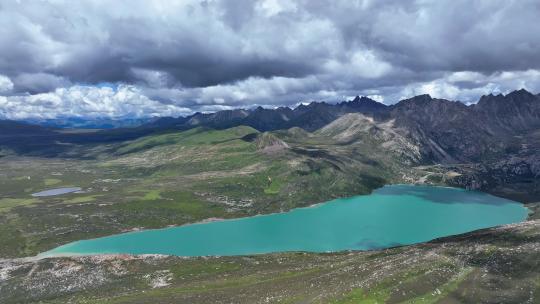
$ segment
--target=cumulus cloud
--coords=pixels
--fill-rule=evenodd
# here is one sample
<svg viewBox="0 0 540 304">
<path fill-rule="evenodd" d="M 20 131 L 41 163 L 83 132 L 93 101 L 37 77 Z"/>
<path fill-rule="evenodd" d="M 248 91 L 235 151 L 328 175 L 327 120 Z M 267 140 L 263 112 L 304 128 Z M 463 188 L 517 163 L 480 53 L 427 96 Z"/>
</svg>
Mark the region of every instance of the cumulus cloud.
<svg viewBox="0 0 540 304">
<path fill-rule="evenodd" d="M 100 118 L 104 117 L 113 118 L 136 118 L 158 116 L 177 116 L 190 113 L 190 109 L 177 106 L 164 104 L 142 95 L 139 89 L 131 85 L 121 85 L 117 87 L 74 86 L 67 88 L 59 88 L 51 92 L 31 95 L 0 97 L 0 117 L 5 119 L 22 120 L 30 118 L 46 118 L 73 117 Z"/>
<path fill-rule="evenodd" d="M 13 83 L 9 77 L 2 75 L 0 75 L 0 93 L 5 93 L 10 92 L 13 88 Z"/>
<path fill-rule="evenodd" d="M 426 82 L 413 83 L 404 87 L 397 95 L 394 99 L 399 100 L 421 94 L 429 94 L 433 97 L 454 100 L 458 100 L 468 104 L 474 103 L 478 101 L 478 96 L 490 94 L 506 94 L 514 90 L 523 88 L 533 92 L 540 92 L 540 70 L 527 70 L 525 71 L 511 71 L 497 72 L 486 75 L 480 73 L 467 71 L 450 73 L 441 78 Z"/>
<path fill-rule="evenodd" d="M 419 1 L 415 0 L 352 1 L 346 0 L 295 1 L 273 0 L 243 1 L 238 0 L 76 1 L 0 1 L 0 92 L 12 107 L 24 104 L 23 100 L 39 100 L 46 94 L 63 98 L 72 98 L 59 91 L 82 90 L 105 82 L 136 90 L 141 99 L 159 106 L 202 111 L 259 105 L 291 105 L 310 100 L 339 101 L 358 94 L 375 96 L 386 103 L 393 103 L 412 94 L 428 93 L 440 98 L 461 99 L 465 102 L 474 102 L 482 94 L 524 88 L 539 92 L 540 50 L 540 5 L 534 0 Z"/>
</svg>

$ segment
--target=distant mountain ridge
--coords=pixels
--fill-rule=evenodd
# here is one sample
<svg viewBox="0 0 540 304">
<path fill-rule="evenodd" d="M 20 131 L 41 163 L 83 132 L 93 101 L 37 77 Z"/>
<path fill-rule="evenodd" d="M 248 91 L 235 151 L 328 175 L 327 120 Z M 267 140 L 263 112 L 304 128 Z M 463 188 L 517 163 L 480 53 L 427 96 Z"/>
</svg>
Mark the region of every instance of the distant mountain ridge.
<svg viewBox="0 0 540 304">
<path fill-rule="evenodd" d="M 429 164 L 436 163 L 446 164 L 469 163 L 498 163 L 494 167 L 503 167 L 510 159 L 521 166 L 526 175 L 540 174 L 540 155 L 536 152 L 540 147 L 540 97 L 522 89 L 503 95 L 483 95 L 477 104 L 467 105 L 461 102 L 434 98 L 426 94 L 403 100 L 393 105 L 386 105 L 365 97 L 357 97 L 350 101 L 333 104 L 322 102 L 315 102 L 292 109 L 285 107 L 273 109 L 257 108 L 253 110 L 232 110 L 206 114 L 198 113 L 187 117 L 175 119 L 160 119 L 141 128 L 172 129 L 187 129 L 195 127 L 226 128 L 242 125 L 250 126 L 262 132 L 298 127 L 309 132 L 317 132 L 328 135 L 344 144 L 361 141 L 366 145 L 381 145 L 390 152 L 400 156 L 405 163 Z"/>
<path fill-rule="evenodd" d="M 478 103 L 468 106 L 460 102 L 434 98 L 426 94 L 403 100 L 393 105 L 386 105 L 375 101 L 367 97 L 357 97 L 350 101 L 346 101 L 334 104 L 323 102 L 312 102 L 306 105 L 303 104 L 293 109 L 286 107 L 281 107 L 273 109 L 258 107 L 252 110 L 241 109 L 220 111 L 213 113 L 196 113 L 187 117 L 171 118 L 160 118 L 146 125 L 150 127 L 173 127 L 182 129 L 197 126 L 205 126 L 215 128 L 226 128 L 238 125 L 247 125 L 262 131 L 269 131 L 294 127 L 299 127 L 309 131 L 314 131 L 348 113 L 361 113 L 380 119 L 397 118 L 401 116 L 409 116 L 417 121 L 433 123 L 432 127 L 452 121 L 456 122 L 469 119 L 478 119 L 489 124 L 492 132 L 503 130 L 510 132 L 517 130 L 526 130 L 540 125 L 540 95 L 535 95 L 522 89 L 505 95 L 485 95 L 481 97 Z M 425 117 L 419 117 L 420 113 Z"/>
<path fill-rule="evenodd" d="M 416 96 L 410 99 L 401 101 L 397 104 L 390 107 L 390 116 L 396 120 L 396 126 L 406 130 L 408 136 L 418 142 L 432 154 L 429 158 L 440 160 L 453 161 L 474 160 L 485 159 L 496 153 L 503 153 L 505 149 L 515 144 L 515 136 L 528 136 L 540 127 L 540 98 L 524 90 L 520 90 L 504 95 L 491 95 L 483 96 L 477 104 L 467 106 L 460 102 L 455 102 L 442 99 L 434 99 L 427 95 Z"/>
<path fill-rule="evenodd" d="M 461 102 L 434 98 L 429 95 L 421 95 L 400 101 L 393 105 L 386 105 L 365 97 L 357 97 L 352 100 L 333 104 L 322 102 L 314 102 L 294 108 L 282 107 L 271 109 L 260 107 L 250 110 L 240 109 L 220 111 L 213 113 L 198 113 L 185 117 L 173 118 L 167 117 L 133 128 L 119 128 L 88 133 L 55 131 L 49 128 L 41 128 L 35 126 L 21 127 L 25 124 L 4 121 L 0 126 L 3 134 L 0 145 L 15 143 L 20 146 L 29 145 L 29 139 L 19 138 L 18 133 L 40 135 L 39 140 L 30 142 L 38 147 L 47 146 L 59 142 L 66 142 L 79 144 L 121 141 L 128 140 L 155 133 L 189 129 L 198 127 L 222 129 L 245 125 L 263 132 L 287 129 L 297 127 L 309 132 L 314 132 L 323 128 L 325 132 L 337 138 L 353 138 L 351 132 L 369 131 L 370 136 L 391 136 L 393 140 L 384 140 L 385 144 L 395 143 L 404 147 L 392 147 L 392 150 L 407 151 L 418 151 L 419 155 L 409 155 L 407 159 L 414 159 L 421 162 L 451 163 L 484 161 L 488 159 L 499 159 L 513 151 L 521 151 L 522 146 L 536 146 L 536 131 L 540 129 L 540 96 L 521 89 L 505 95 L 483 95 L 477 104 L 466 105 Z M 354 128 L 347 128 L 345 124 L 355 125 L 355 118 L 363 121 Z M 347 134 L 337 135 L 333 127 L 338 127 Z M 342 117 L 346 117 L 347 121 L 331 124 Z M 8 128 L 9 124 L 16 124 L 16 128 Z M 347 114 L 361 114 L 361 116 L 351 116 Z"/>
<path fill-rule="evenodd" d="M 182 129 L 197 126 L 203 126 L 215 128 L 226 128 L 241 125 L 250 126 L 260 131 L 269 131 L 294 127 L 300 127 L 308 131 L 314 131 L 320 128 L 347 113 L 360 113 L 378 116 L 387 112 L 390 107 L 366 97 L 357 97 L 352 100 L 334 104 L 323 102 L 312 102 L 307 105 L 302 104 L 293 109 L 286 107 L 280 107 L 273 109 L 260 107 L 250 110 L 241 109 L 220 111 L 212 113 L 196 113 L 187 117 L 171 118 L 161 118 L 152 123 L 145 125 L 151 127 L 174 127 Z"/>
<path fill-rule="evenodd" d="M 248 110 L 244 109 L 224 110 L 211 113 L 204 113 L 198 112 L 188 116 L 175 118 L 170 117 L 135 119 L 113 119 L 105 118 L 95 119 L 73 118 L 47 119 L 32 119 L 18 122 L 55 128 L 78 128 L 101 129 L 130 128 L 163 128 L 186 129 L 201 126 L 221 129 L 242 125 L 250 126 L 260 131 L 269 131 L 297 127 L 310 131 L 314 131 L 323 127 L 338 118 L 349 113 L 359 113 L 371 116 L 378 120 L 406 116 L 425 124 L 429 118 L 434 127 L 445 122 L 472 119 L 479 119 L 484 122 L 489 122 L 490 132 L 512 132 L 516 130 L 527 130 L 531 128 L 540 126 L 540 112 L 539 107 L 540 94 L 535 95 L 521 88 L 506 95 L 499 94 L 495 95 L 491 94 L 482 96 L 477 103 L 468 106 L 460 102 L 434 98 L 427 94 L 417 96 L 402 100 L 392 105 L 386 105 L 369 98 L 357 96 L 352 100 L 335 103 L 318 102 L 314 101 L 308 104 L 302 104 L 295 108 L 283 107 L 272 109 L 260 107 Z M 420 113 L 426 117 L 420 118 Z"/>
</svg>

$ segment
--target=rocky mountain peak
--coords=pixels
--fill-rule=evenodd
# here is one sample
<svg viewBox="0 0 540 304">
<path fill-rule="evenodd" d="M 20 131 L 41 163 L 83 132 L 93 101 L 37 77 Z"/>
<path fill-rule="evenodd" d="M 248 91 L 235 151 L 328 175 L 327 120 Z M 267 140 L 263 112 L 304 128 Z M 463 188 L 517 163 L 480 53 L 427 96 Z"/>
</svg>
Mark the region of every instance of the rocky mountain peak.
<svg viewBox="0 0 540 304">
<path fill-rule="evenodd" d="M 418 95 L 411 98 L 400 101 L 400 102 L 417 103 L 426 103 L 431 101 L 434 99 L 428 94 L 421 94 L 423 95 Z"/>
<path fill-rule="evenodd" d="M 484 104 L 488 104 L 493 102 L 497 100 L 501 100 L 505 97 L 501 94 L 496 95 L 490 94 L 481 96 L 476 105 L 479 106 L 483 105 Z"/>
<path fill-rule="evenodd" d="M 354 99 L 348 102 L 350 104 L 363 104 L 367 103 L 369 104 L 374 103 L 378 103 L 378 102 L 372 99 L 365 96 L 359 97 L 360 96 L 356 96 Z"/>
<path fill-rule="evenodd" d="M 372 113 L 379 113 L 385 110 L 388 106 L 367 97 L 363 96 L 362 97 L 356 96 L 354 99 L 348 102 L 343 102 L 338 105 L 346 111 L 344 112 L 351 112 Z"/>
<path fill-rule="evenodd" d="M 536 127 L 540 125 L 540 98 L 524 89 L 520 89 L 512 92 L 506 95 L 488 95 L 482 96 L 477 104 L 473 106 L 473 110 L 479 114 L 481 120 L 485 122 L 484 124 L 493 130 L 509 132 L 528 130 Z"/>
<path fill-rule="evenodd" d="M 523 88 L 522 89 L 513 91 L 510 93 L 506 95 L 506 97 L 517 98 L 533 98 L 535 97 L 534 94 L 530 93 L 530 92 Z"/>
<path fill-rule="evenodd" d="M 490 94 L 482 96 L 477 104 L 477 107 L 480 108 L 487 106 L 491 106 L 492 107 L 498 104 L 516 102 L 525 102 L 538 99 L 538 97 L 525 89 L 516 90 L 511 92 L 506 95 L 499 94 L 497 95 Z"/>
<path fill-rule="evenodd" d="M 264 133 L 258 134 L 255 140 L 257 150 L 262 151 L 266 153 L 274 153 L 289 148 L 289 145 L 285 142 L 274 135 L 265 131 Z"/>
</svg>

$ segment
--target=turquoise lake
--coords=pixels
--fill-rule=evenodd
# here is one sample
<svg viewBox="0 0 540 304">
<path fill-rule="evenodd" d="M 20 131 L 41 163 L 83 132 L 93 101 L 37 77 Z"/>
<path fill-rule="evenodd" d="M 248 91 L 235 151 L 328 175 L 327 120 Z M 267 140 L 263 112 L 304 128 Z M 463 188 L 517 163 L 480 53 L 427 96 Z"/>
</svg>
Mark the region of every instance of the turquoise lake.
<svg viewBox="0 0 540 304">
<path fill-rule="evenodd" d="M 479 229 L 523 221 L 527 217 L 528 209 L 516 202 L 475 191 L 469 191 L 455 188 L 406 185 L 391 185 L 375 190 L 372 194 L 338 199 L 311 207 L 295 209 L 289 212 L 161 229 L 131 232 L 94 239 L 73 242 L 41 254 L 40 256 L 102 254 L 163 254 L 183 256 L 232 255 L 240 255 L 292 251 L 325 252 L 348 250 L 363 250 L 378 249 L 427 241 L 440 237 L 458 234 Z"/>
</svg>

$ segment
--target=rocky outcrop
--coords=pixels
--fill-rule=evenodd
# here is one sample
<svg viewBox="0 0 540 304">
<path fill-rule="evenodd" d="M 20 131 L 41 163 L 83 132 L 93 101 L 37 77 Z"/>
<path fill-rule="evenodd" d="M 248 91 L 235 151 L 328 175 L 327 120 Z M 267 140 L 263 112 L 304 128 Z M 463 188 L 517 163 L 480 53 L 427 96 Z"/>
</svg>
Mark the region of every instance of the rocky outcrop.
<svg viewBox="0 0 540 304">
<path fill-rule="evenodd" d="M 339 144 L 346 145 L 352 144 L 377 146 L 381 149 L 393 154 L 407 164 L 413 164 L 421 161 L 420 147 L 400 133 L 398 128 L 396 128 L 394 120 L 381 121 L 377 122 L 374 118 L 358 113 L 349 113 L 339 118 L 315 132 L 315 135 L 328 138 L 332 141 L 335 141 Z"/>
<path fill-rule="evenodd" d="M 477 104 L 471 107 L 474 113 L 476 118 L 483 122 L 486 128 L 493 132 L 502 132 L 512 134 L 518 132 L 531 130 L 540 127 L 540 98 L 523 89 L 512 92 L 505 96 L 501 94 L 495 96 L 491 94 L 490 95 L 482 96 Z"/>
<path fill-rule="evenodd" d="M 289 148 L 289 145 L 285 142 L 272 134 L 267 132 L 259 134 L 255 140 L 255 143 L 258 151 L 262 151 L 262 152 L 270 154 L 278 152 Z"/>
</svg>

